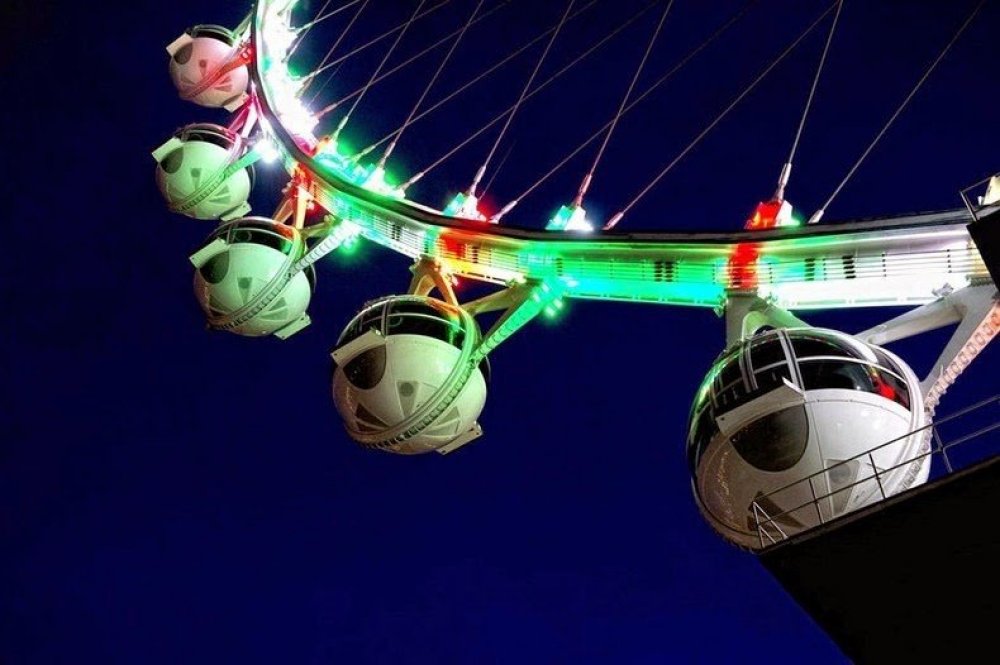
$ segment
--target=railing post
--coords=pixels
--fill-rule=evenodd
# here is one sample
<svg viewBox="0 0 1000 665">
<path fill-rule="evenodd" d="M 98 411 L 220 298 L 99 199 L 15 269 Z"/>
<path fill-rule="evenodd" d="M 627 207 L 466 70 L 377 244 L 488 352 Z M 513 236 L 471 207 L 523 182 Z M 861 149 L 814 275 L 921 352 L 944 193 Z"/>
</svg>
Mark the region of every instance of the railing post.
<svg viewBox="0 0 1000 665">
<path fill-rule="evenodd" d="M 932 434 L 944 461 L 946 469 L 949 474 L 953 472 L 953 468 L 950 462 L 947 451 L 937 430 L 936 425 L 932 425 Z"/>
<path fill-rule="evenodd" d="M 760 522 L 758 510 L 758 506 L 756 500 L 752 503 L 753 509 L 755 522 L 758 532 L 758 537 L 760 542 L 760 546 L 763 551 L 764 548 L 762 528 Z"/>
<path fill-rule="evenodd" d="M 821 511 L 819 506 L 818 501 L 813 483 L 813 478 L 812 476 L 807 479 L 810 489 L 814 506 L 815 506 L 819 522 L 821 525 L 825 523 L 824 522 Z"/>
<path fill-rule="evenodd" d="M 869 451 L 868 455 L 880 492 L 883 501 L 887 498 L 882 485 L 880 478 L 878 469 L 874 462 L 873 454 Z"/>
</svg>

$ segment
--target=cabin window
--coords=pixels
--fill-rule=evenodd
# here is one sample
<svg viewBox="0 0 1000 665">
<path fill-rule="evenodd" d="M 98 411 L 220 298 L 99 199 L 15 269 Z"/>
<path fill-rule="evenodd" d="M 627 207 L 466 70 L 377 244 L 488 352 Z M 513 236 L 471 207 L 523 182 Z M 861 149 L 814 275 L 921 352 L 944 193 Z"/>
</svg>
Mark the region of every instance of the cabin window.
<svg viewBox="0 0 1000 665">
<path fill-rule="evenodd" d="M 412 334 L 425 336 L 444 341 L 460 349 L 464 338 L 464 332 L 460 324 L 434 316 L 411 314 L 390 314 L 387 319 L 386 335 Z"/>
<path fill-rule="evenodd" d="M 787 470 L 797 464 L 804 454 L 808 443 L 808 421 L 805 407 L 800 405 L 772 413 L 755 420 L 741 429 L 730 437 L 730 441 L 740 456 L 748 463 L 759 470 L 771 472 L 779 472 Z"/>
<path fill-rule="evenodd" d="M 713 409 L 709 407 L 704 409 L 695 417 L 690 430 L 687 452 L 688 462 L 690 470 L 693 475 L 704 451 L 718 433 L 719 429 L 715 419 Z"/>
<path fill-rule="evenodd" d="M 816 337 L 792 337 L 791 344 L 796 356 L 800 360 L 813 357 L 840 357 L 857 358 L 858 356 L 847 344 L 839 344 L 831 340 L 815 338 Z"/>
<path fill-rule="evenodd" d="M 344 368 L 344 374 L 351 384 L 360 389 L 366 390 L 374 388 L 381 380 L 384 374 L 386 366 L 386 348 L 381 345 L 365 351 L 349 361 Z"/>
<path fill-rule="evenodd" d="M 868 370 L 868 366 L 856 362 L 832 360 L 808 360 L 800 363 L 799 367 L 805 390 L 820 389 L 836 389 L 855 390 L 867 392 L 876 392 L 872 377 Z"/>
</svg>

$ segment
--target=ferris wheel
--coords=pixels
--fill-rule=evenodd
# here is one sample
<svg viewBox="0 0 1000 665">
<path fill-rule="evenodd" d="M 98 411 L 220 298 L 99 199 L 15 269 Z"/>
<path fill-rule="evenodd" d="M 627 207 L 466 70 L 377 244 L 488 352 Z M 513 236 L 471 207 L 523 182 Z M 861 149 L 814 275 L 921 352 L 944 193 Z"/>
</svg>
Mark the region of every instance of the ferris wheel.
<svg viewBox="0 0 1000 665">
<path fill-rule="evenodd" d="M 414 0 L 405 21 L 349 50 L 370 0 L 328 1 L 307 17 L 299 0 L 258 0 L 236 29 L 199 24 L 169 45 L 171 78 L 185 100 L 234 113 L 228 125 L 201 123 L 183 127 L 153 153 L 158 185 L 172 211 L 218 224 L 192 256 L 195 293 L 211 328 L 248 336 L 289 337 L 308 325 L 317 264 L 324 256 L 368 241 L 413 259 L 405 291 L 364 304 L 335 342 L 332 393 L 349 435 L 364 447 L 396 453 L 452 452 L 483 434 L 478 421 L 487 396 L 490 352 L 536 317 L 556 315 L 568 298 L 712 308 L 724 317 L 727 344 L 696 394 L 687 433 L 687 454 L 699 507 L 717 533 L 740 546 L 755 548 L 916 486 L 929 478 L 932 444 L 929 428 L 941 396 L 1000 329 L 996 231 L 1000 218 L 1000 173 L 961 191 L 965 207 L 950 211 L 834 223 L 824 213 L 979 13 L 981 2 L 945 38 L 938 53 L 823 206 L 805 218 L 787 200 L 797 148 L 844 10 L 842 0 L 826 6 L 679 152 L 605 220 L 587 213 L 588 194 L 604 168 L 606 151 L 626 117 L 686 64 L 736 26 L 754 3 L 749 3 L 663 74 L 651 74 L 648 64 L 673 10 L 673 0 L 645 3 L 553 74 L 544 64 L 566 27 L 598 1 L 567 0 L 556 21 L 461 85 L 448 87 L 442 73 L 471 46 L 473 32 L 514 0 L 469 0 L 457 28 L 406 60 L 397 48 L 451 0 Z M 787 159 L 777 175 L 775 193 L 753 210 L 743 229 L 719 232 L 628 231 L 635 206 L 784 60 L 814 32 L 824 44 Z M 529 186 L 491 210 L 482 194 L 507 156 L 516 117 L 543 89 L 629 27 L 644 26 L 644 49 L 621 86 L 610 118 Z M 522 86 L 513 92 L 509 103 L 409 175 L 396 174 L 393 159 L 414 126 L 522 54 L 535 57 Z M 344 132 L 368 92 L 418 59 L 437 60 L 394 130 L 358 149 L 349 145 Z M 548 220 L 518 219 L 521 202 L 579 155 L 587 163 L 576 189 Z M 812 327 L 798 316 L 811 309 L 908 306 L 908 312 L 856 334 Z M 448 201 L 418 202 L 410 194 L 469 145 L 482 151 L 465 187 Z M 904 360 L 882 345 L 954 323 L 958 325 L 927 377 L 918 377 Z M 270 216 L 249 216 L 256 161 L 279 161 L 290 175 L 280 203 Z M 379 48 L 363 85 L 346 94 L 335 75 L 342 62 Z M 299 48 L 333 18 L 341 22 L 322 59 L 301 72 Z M 462 303 L 453 286 L 459 277 L 492 286 L 490 294 Z"/>
</svg>

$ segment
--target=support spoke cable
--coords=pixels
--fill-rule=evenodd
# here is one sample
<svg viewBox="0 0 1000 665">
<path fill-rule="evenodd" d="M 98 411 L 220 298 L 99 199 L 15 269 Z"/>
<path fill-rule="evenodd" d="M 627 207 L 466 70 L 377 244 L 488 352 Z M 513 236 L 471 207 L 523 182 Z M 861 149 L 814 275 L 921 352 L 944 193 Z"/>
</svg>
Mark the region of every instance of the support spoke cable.
<svg viewBox="0 0 1000 665">
<path fill-rule="evenodd" d="M 787 159 L 782 169 L 776 191 L 773 199 L 780 201 L 784 201 L 784 193 L 790 178 L 793 162 L 803 131 L 827 57 L 843 6 L 843 0 L 839 0 L 833 20 L 824 46 L 804 109 Z"/>
<path fill-rule="evenodd" d="M 458 29 L 447 35 L 390 69 L 381 74 L 374 82 L 376 84 L 399 71 L 456 36 L 462 29 Z M 318 119 L 323 117 L 354 97 L 361 93 L 361 87 L 325 107 L 315 114 Z M 513 0 L 503 0 L 496 5 L 476 18 L 473 24 L 478 23 L 505 6 Z M 354 53 L 352 52 L 328 65 L 340 64 Z M 592 4 L 598 0 L 590 0 Z M 313 102 L 318 95 L 314 95 Z M 414 119 L 419 119 L 422 115 Z"/>
<path fill-rule="evenodd" d="M 351 19 L 330 48 L 328 50 L 316 68 L 317 69 L 323 68 L 335 52 L 352 28 L 362 13 L 369 4 L 369 0 L 364 0 L 363 4 L 356 10 Z M 339 67 L 339 64 L 325 80 L 324 85 L 313 95 L 312 100 L 315 100 L 318 95 L 322 90 L 326 83 L 334 78 Z M 299 94 L 300 98 L 305 95 L 308 89 L 316 79 L 311 77 L 306 82 Z"/>
<path fill-rule="evenodd" d="M 412 122 L 418 121 L 439 108 L 501 67 L 512 60 L 551 33 L 556 28 L 551 28 L 511 52 L 501 60 L 481 72 L 461 86 L 413 118 Z M 392 132 L 365 148 L 361 153 L 366 154 L 391 138 L 394 132 Z M 569 69 L 575 62 L 565 67 L 536 88 L 528 97 Z M 597 0 L 590 0 L 585 6 L 580 8 L 570 16 L 570 21 L 596 4 Z M 334 107 L 338 104 L 351 98 L 359 92 L 355 91 L 330 106 Z M 649 5 L 646 9 L 640 10 L 629 22 L 635 19 L 653 5 Z M 607 39 L 600 42 L 589 50 L 588 55 Z M 514 106 L 512 106 L 496 117 L 501 118 Z M 323 112 L 327 112 L 331 107 L 327 107 L 317 117 L 321 117 Z M 383 75 L 383 78 L 396 71 L 392 70 Z M 489 11 L 477 20 L 485 18 Z M 408 63 L 409 61 L 400 65 L 397 69 Z"/>
<path fill-rule="evenodd" d="M 972 11 L 937 57 L 931 64 L 913 88 L 851 168 L 826 201 L 808 220 L 808 224 L 814 224 L 819 222 L 826 210 L 892 125 L 923 85 L 938 65 L 944 58 L 984 5 L 986 0 L 981 0 Z"/>
<path fill-rule="evenodd" d="M 367 42 L 355 48 L 346 54 L 315 69 L 302 79 L 307 84 L 317 77 L 354 56 L 388 38 L 407 27 L 412 22 L 409 20 L 373 38 Z M 427 16 L 448 4 L 452 0 L 442 0 L 416 16 L 416 21 Z M 328 75 L 321 86 L 320 90 L 324 89 L 330 80 Z"/>
<path fill-rule="evenodd" d="M 672 7 L 674 0 L 669 0 L 651 37 L 642 58 L 620 103 L 616 113 L 611 122 L 589 170 L 581 182 L 577 194 L 573 203 L 573 207 L 580 207 L 592 181 L 597 168 L 601 160 L 619 120 L 622 116 L 636 84 L 646 64 L 655 42 Z"/>
<path fill-rule="evenodd" d="M 624 113 L 628 112 L 645 99 L 687 64 L 692 59 L 717 39 L 742 17 L 759 0 L 749 0 L 743 7 L 700 44 L 689 52 L 671 68 L 648 87 L 638 96 L 626 105 Z M 515 207 L 519 201 L 534 191 L 604 133 L 612 123 L 608 121 L 517 197 L 509 202 L 503 209 L 493 217 L 493 221 L 498 221 L 505 214 Z"/>
<path fill-rule="evenodd" d="M 346 4 L 339 7 L 324 15 L 324 13 L 333 0 L 326 0 L 325 2 L 317 13 L 317 18 L 310 22 L 296 28 L 295 31 L 298 35 L 291 47 L 284 57 L 285 62 L 290 60 L 305 38 L 315 25 L 326 19 L 331 17 L 349 8 L 363 0 L 352 0 Z"/>
<path fill-rule="evenodd" d="M 295 29 L 296 38 L 287 52 L 283 57 L 284 61 L 289 61 L 311 30 L 322 18 L 317 18 L 312 21 Z M 326 0 L 315 16 L 321 17 L 323 13 L 331 4 L 332 0 Z"/>
<path fill-rule="evenodd" d="M 510 156 L 516 143 L 515 140 L 505 152 L 496 168 L 487 182 L 482 191 L 482 195 L 484 196 L 488 193 L 497 177 Z"/>
<path fill-rule="evenodd" d="M 604 230 L 611 230 L 636 203 L 640 200 L 692 150 L 696 147 L 705 136 L 709 133 L 747 96 L 752 92 L 763 79 L 797 47 L 835 7 L 837 3 L 833 3 L 803 32 L 787 47 L 724 109 L 720 112 L 704 130 L 700 133 L 666 166 L 629 202 L 605 224 Z"/>
<path fill-rule="evenodd" d="M 356 97 L 351 107 L 341 119 L 332 137 L 332 142 L 335 143 L 340 133 L 346 125 L 349 119 L 358 106 L 366 91 L 372 87 L 376 78 L 399 44 L 409 28 L 413 23 L 427 0 L 420 0 L 415 11 L 399 33 L 393 43 L 387 51 L 373 73 L 367 84 L 360 94 Z"/>
<path fill-rule="evenodd" d="M 467 196 L 474 197 L 475 191 L 496 151 L 521 105 L 525 99 L 552 46 L 568 19 L 576 0 L 570 0 L 556 28 L 553 32 L 546 46 L 522 89 L 516 102 L 507 117 L 505 122 L 486 157 L 469 187 Z"/>
<path fill-rule="evenodd" d="M 338 14 L 343 11 L 363 1 L 364 0 L 352 0 L 336 8 L 325 14 L 323 13 L 331 3 L 332 0 L 327 0 L 317 14 L 317 18 L 312 21 L 297 28 L 298 31 L 307 32 L 314 26 L 319 23 Z"/>
<path fill-rule="evenodd" d="M 376 167 L 380 168 L 384 166 L 404 132 L 409 126 L 435 83 L 479 12 L 485 0 L 479 0 L 478 3 L 444 57 L 401 127 L 396 132 L 394 137 L 386 148 Z"/>
<path fill-rule="evenodd" d="M 625 21 L 530 91 L 525 97 L 523 101 L 530 99 L 611 40 L 656 5 L 652 3 L 637 11 Z M 403 190 L 417 181 L 502 120 L 513 110 L 514 104 L 496 115 L 475 132 L 430 165 L 417 173 L 401 186 Z M 500 66 L 544 37 L 550 30 L 523 46 L 499 63 L 479 75 L 415 117 L 414 122 L 429 114 Z M 367 148 L 367 151 L 385 142 L 392 135 L 388 135 Z M 597 0 L 593 0 L 585 6 L 572 15 L 578 15 L 594 4 Z"/>
</svg>

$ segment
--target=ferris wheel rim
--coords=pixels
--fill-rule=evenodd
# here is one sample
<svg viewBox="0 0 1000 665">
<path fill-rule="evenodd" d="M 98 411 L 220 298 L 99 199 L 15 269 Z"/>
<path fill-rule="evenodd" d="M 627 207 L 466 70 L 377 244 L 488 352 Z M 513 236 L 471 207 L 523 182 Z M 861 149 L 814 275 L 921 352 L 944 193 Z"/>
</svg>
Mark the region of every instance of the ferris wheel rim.
<svg viewBox="0 0 1000 665">
<path fill-rule="evenodd" d="M 272 137 L 286 157 L 317 181 L 335 192 L 367 207 L 374 207 L 393 216 L 400 216 L 430 226 L 518 240 L 565 242 L 663 242 L 718 243 L 760 242 L 837 234 L 876 226 L 881 229 L 896 219 L 923 216 L 944 217 L 955 224 L 973 221 L 966 210 L 960 207 L 859 220 L 830 221 L 820 225 L 809 225 L 761 230 L 703 231 L 672 231 L 665 229 L 629 231 L 609 230 L 594 234 L 567 231 L 547 230 L 508 224 L 493 224 L 447 215 L 429 206 L 413 200 L 383 197 L 342 177 L 318 163 L 318 159 L 302 148 L 282 122 L 271 97 L 271 92 L 264 78 L 262 60 L 264 56 L 259 37 L 268 0 L 254 0 L 254 16 L 249 30 L 253 53 L 249 69 L 256 94 L 255 99 L 263 118 L 267 121 Z M 908 227 L 924 225 L 940 225 L 943 219 L 904 224 Z"/>
<path fill-rule="evenodd" d="M 974 218 L 968 208 L 831 223 L 723 231 L 603 231 L 588 233 L 520 227 L 452 217 L 425 205 L 356 182 L 323 163 L 320 140 L 313 131 L 315 118 L 300 102 L 300 83 L 281 58 L 297 33 L 287 20 L 296 0 L 255 0 L 248 33 L 254 55 L 249 64 L 253 108 L 259 111 L 263 133 L 294 180 L 310 181 L 308 196 L 354 234 L 412 259 L 430 258 L 451 275 L 503 286 L 527 279 L 562 283 L 569 298 L 591 300 L 643 302 L 722 309 L 731 298 L 753 292 L 789 310 L 918 305 L 935 300 L 942 293 L 989 277 L 966 227 Z M 281 21 L 280 27 L 266 21 Z"/>
</svg>

